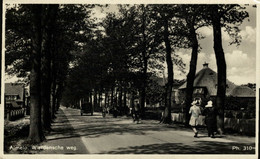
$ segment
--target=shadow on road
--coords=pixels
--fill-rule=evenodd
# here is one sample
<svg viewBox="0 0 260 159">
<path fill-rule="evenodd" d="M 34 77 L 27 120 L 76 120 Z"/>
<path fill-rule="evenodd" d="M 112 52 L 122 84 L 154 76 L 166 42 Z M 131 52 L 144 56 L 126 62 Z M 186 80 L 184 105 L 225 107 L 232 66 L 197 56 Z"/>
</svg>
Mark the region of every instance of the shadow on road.
<svg viewBox="0 0 260 159">
<path fill-rule="evenodd" d="M 78 116 L 74 114 L 66 114 L 67 116 L 60 110 L 57 123 L 53 125 L 55 128 L 53 132 L 51 132 L 51 135 L 61 135 L 65 138 L 71 137 L 75 137 L 75 134 L 80 134 L 80 136 L 87 136 L 91 138 L 95 138 L 99 137 L 103 135 L 114 134 L 121 134 L 128 133 L 136 135 L 145 135 L 144 131 L 156 131 L 159 129 L 163 131 L 167 131 L 172 130 L 159 124 L 148 123 L 142 124 L 136 124 L 131 121 L 132 120 L 127 120 L 126 122 L 125 118 L 123 123 L 121 118 L 114 118 L 110 117 L 102 118 L 102 117 L 98 115 L 92 116 Z M 72 122 L 74 127 L 77 127 L 75 131 L 72 127 L 73 126 L 65 126 L 64 123 L 68 124 Z M 59 124 L 59 123 L 63 123 L 64 124 Z"/>
<path fill-rule="evenodd" d="M 143 124 L 137 124 L 133 123 L 131 119 L 114 118 L 107 116 L 106 118 L 102 118 L 102 116 L 94 115 L 96 116 L 83 116 L 75 115 L 78 111 L 73 110 L 65 115 L 61 109 L 56 122 L 54 125 L 54 131 L 49 135 L 53 136 L 47 140 L 52 141 L 63 139 L 74 138 L 79 137 L 96 138 L 108 135 L 122 135 L 126 134 L 137 135 L 148 135 L 152 131 L 174 131 L 172 130 L 180 131 L 185 130 L 186 133 L 188 128 L 171 125 L 170 128 L 162 124 L 160 124 L 143 121 L 142 120 Z M 194 145 L 190 145 L 181 143 L 173 143 L 151 144 L 147 145 L 137 146 L 122 147 L 112 151 L 106 152 L 101 152 L 101 154 L 254 154 L 255 150 L 251 148 L 255 146 L 254 144 L 233 142 L 232 143 L 218 142 L 218 138 L 222 138 L 222 136 L 216 136 L 216 138 L 214 142 L 210 141 L 201 141 L 201 140 L 190 142 Z M 201 134 L 200 139 L 208 138 L 208 136 Z M 248 150 L 243 151 L 244 147 L 248 148 L 246 149 Z M 193 134 L 192 133 L 191 139 L 193 139 Z M 235 150 L 234 147 L 239 148 Z"/>
<path fill-rule="evenodd" d="M 110 154 L 254 154 L 256 150 L 243 150 L 244 146 L 252 146 L 254 145 L 243 144 L 239 144 L 233 145 L 240 148 L 240 150 L 232 150 L 233 147 L 226 143 L 219 142 L 199 141 L 198 141 L 200 146 L 194 147 L 196 146 L 187 145 L 180 143 L 174 143 L 156 144 L 137 146 L 130 147 L 124 148 L 120 148 L 114 151 L 106 152 L 103 153 Z"/>
</svg>

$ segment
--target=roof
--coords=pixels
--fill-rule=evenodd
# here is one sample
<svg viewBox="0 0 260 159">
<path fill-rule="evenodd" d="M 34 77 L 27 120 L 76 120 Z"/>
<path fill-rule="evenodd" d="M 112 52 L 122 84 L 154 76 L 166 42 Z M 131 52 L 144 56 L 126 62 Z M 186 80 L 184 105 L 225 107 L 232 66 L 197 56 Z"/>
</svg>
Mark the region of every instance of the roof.
<svg viewBox="0 0 260 159">
<path fill-rule="evenodd" d="M 228 95 L 230 96 L 237 97 L 254 97 L 256 96 L 255 91 L 247 86 L 239 86 L 235 87 Z"/>
<path fill-rule="evenodd" d="M 24 95 L 24 85 L 21 83 L 5 83 L 5 95 L 18 95 L 20 99 L 23 99 Z"/>
<path fill-rule="evenodd" d="M 208 65 L 204 65 L 204 68 L 198 72 L 195 76 L 194 85 L 192 86 L 197 87 L 206 87 L 208 91 L 211 96 L 216 96 L 217 94 L 217 73 L 208 67 Z M 236 85 L 228 80 L 226 82 L 227 86 L 226 91 L 227 94 L 231 91 L 236 87 Z M 184 83 L 184 84 L 179 87 L 179 89 L 185 89 L 186 87 L 187 82 Z"/>
<path fill-rule="evenodd" d="M 149 79 L 156 82 L 157 84 L 161 86 L 165 86 L 166 85 L 166 81 L 167 79 L 161 77 L 155 76 L 150 76 Z M 177 81 L 179 80 L 174 80 L 173 87 L 173 89 L 177 89 L 183 84 L 183 80 Z"/>
</svg>

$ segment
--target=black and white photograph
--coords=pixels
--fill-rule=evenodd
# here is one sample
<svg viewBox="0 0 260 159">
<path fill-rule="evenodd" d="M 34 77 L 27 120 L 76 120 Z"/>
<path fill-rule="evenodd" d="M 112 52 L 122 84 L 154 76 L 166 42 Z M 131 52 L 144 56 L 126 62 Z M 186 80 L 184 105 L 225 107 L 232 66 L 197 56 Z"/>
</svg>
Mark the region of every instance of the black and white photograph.
<svg viewBox="0 0 260 159">
<path fill-rule="evenodd" d="M 144 3 L 137 1 L 133 3 L 111 3 L 107 0 L 103 3 L 64 3 L 60 1 L 35 3 L 31 2 L 21 3 L 5 0 L 3 4 L 2 47 L 2 85 L 1 117 L 3 157 L 25 154 L 34 156 L 52 154 L 65 155 L 109 155 L 113 154 L 122 155 L 170 155 L 210 155 L 225 157 L 236 155 L 246 155 L 245 157 L 258 158 L 258 115 L 259 93 L 257 81 L 257 50 L 257 10 L 259 6 L 257 2 L 245 3 L 246 2 L 226 4 L 206 3 L 189 4 L 184 2 L 178 3 L 171 1 L 167 3 Z"/>
</svg>

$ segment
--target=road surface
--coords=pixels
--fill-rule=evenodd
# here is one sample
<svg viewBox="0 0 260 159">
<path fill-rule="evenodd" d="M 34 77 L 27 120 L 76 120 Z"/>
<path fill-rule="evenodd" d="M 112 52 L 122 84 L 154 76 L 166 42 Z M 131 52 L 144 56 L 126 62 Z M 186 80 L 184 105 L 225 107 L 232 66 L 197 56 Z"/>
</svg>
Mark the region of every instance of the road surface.
<svg viewBox="0 0 260 159">
<path fill-rule="evenodd" d="M 139 124 L 133 123 L 132 118 L 122 117 L 114 118 L 110 116 L 103 118 L 100 113 L 96 113 L 92 116 L 88 115 L 80 116 L 80 111 L 76 109 L 61 107 L 57 115 L 57 118 L 53 126 L 54 131 L 45 137 L 48 139 L 39 146 L 34 147 L 34 149 L 41 149 L 36 153 L 51 154 L 241 154 L 255 154 L 255 137 L 230 136 L 217 136 L 213 139 L 208 137 L 205 131 L 199 133 L 199 138 L 194 138 L 192 130 L 176 125 L 172 125 L 158 124 L 158 121 L 150 120 L 144 120 Z"/>
</svg>

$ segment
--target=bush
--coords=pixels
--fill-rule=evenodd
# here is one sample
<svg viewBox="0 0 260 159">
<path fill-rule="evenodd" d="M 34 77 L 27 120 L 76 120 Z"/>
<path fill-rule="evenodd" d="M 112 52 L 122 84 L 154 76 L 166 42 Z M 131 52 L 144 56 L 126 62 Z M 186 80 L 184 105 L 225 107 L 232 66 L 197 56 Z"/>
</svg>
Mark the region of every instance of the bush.
<svg viewBox="0 0 260 159">
<path fill-rule="evenodd" d="M 241 110 L 241 108 L 243 108 L 249 110 L 254 110 L 256 109 L 255 104 L 255 100 L 249 99 L 245 99 L 234 97 L 226 97 L 225 106 L 225 110 Z"/>
<path fill-rule="evenodd" d="M 251 101 L 248 103 L 247 110 L 255 112 L 256 110 L 256 106 L 254 101 Z"/>
<path fill-rule="evenodd" d="M 241 105 L 240 104 L 236 98 L 234 97 L 227 97 L 226 100 L 225 105 L 225 109 L 228 110 L 239 110 Z"/>
</svg>

